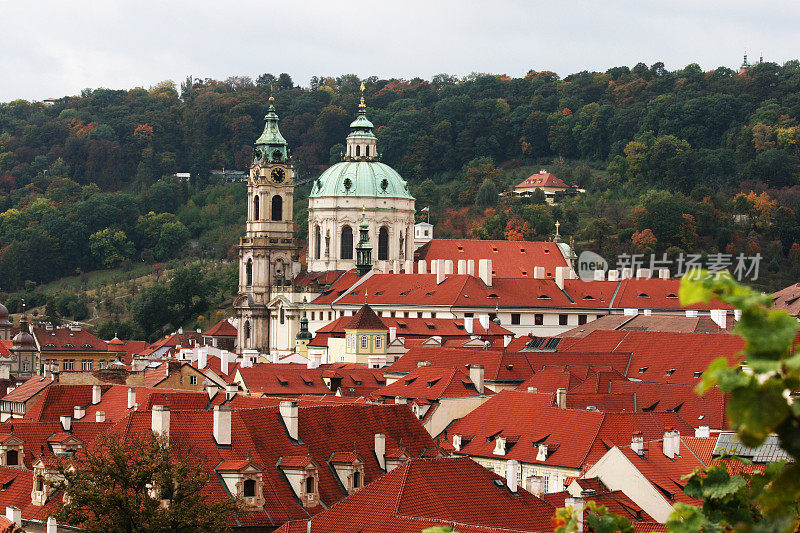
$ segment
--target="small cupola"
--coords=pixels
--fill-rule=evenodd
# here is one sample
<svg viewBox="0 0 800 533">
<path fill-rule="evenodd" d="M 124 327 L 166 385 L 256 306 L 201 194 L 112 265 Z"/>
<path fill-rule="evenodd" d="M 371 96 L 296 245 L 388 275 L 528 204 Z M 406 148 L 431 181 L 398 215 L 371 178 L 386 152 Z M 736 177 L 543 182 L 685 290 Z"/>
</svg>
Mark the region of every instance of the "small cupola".
<svg viewBox="0 0 800 533">
<path fill-rule="evenodd" d="M 366 117 L 366 108 L 364 96 L 365 87 L 362 81 L 361 88 L 361 97 L 357 117 L 350 125 L 351 131 L 346 140 L 346 153 L 344 159 L 346 161 L 367 161 L 378 160 L 377 147 L 377 139 L 372 131 L 374 126 Z"/>
<path fill-rule="evenodd" d="M 274 97 L 270 96 L 268 112 L 265 116 L 265 126 L 261 135 L 255 142 L 255 152 L 253 164 L 259 164 L 284 163 L 288 162 L 288 158 L 287 143 L 281 134 L 278 126 L 279 120 L 274 104 Z"/>
</svg>

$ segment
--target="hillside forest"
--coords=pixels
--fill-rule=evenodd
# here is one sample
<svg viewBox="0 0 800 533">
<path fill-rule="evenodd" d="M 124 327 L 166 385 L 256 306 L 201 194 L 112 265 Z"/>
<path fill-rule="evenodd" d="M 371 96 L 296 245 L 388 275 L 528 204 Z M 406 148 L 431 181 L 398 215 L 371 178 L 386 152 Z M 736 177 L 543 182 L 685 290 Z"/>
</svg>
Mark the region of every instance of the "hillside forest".
<svg viewBox="0 0 800 533">
<path fill-rule="evenodd" d="M 311 179 L 339 160 L 364 81 L 368 116 L 375 125 L 381 157 L 408 181 L 419 208 L 429 206 L 436 237 L 541 240 L 551 238 L 558 219 L 561 235 L 574 238 L 578 250 L 594 250 L 612 261 L 621 253 L 762 254 L 758 289 L 775 290 L 796 280 L 800 268 L 800 61 L 758 63 L 743 73 L 724 67 L 704 72 L 696 63 L 671 72 L 660 63 L 567 75 L 532 71 L 520 78 L 476 73 L 462 78 L 441 74 L 429 80 L 314 76 L 307 87 L 298 86 L 288 74 L 222 80 L 187 78 L 179 85 L 167 80 L 147 89 L 89 89 L 47 104 L 22 100 L 0 103 L 0 297 L 17 313 L 23 297 L 33 306 L 50 302 L 50 313 L 83 320 L 103 305 L 102 295 L 89 302 L 79 288 L 59 281 L 97 271 L 138 272 L 168 265 L 182 276 L 203 281 L 195 300 L 156 321 L 138 322 L 130 309 L 144 305 L 150 289 L 138 291 L 112 320 L 130 320 L 125 329 L 151 336 L 173 326 L 198 323 L 198 315 L 217 312 L 235 289 L 235 268 L 209 282 L 201 273 L 217 271 L 209 265 L 236 260 L 235 244 L 243 231 L 245 185 L 218 180 L 212 170 L 248 169 L 270 95 L 274 95 L 282 132 L 289 144 L 298 179 Z M 541 168 L 587 191 L 550 206 L 541 195 L 521 199 L 501 194 Z M 305 238 L 307 185 L 299 185 L 296 194 L 297 237 Z M 151 285 L 168 294 L 168 282 L 156 275 Z M 182 172 L 192 173 L 189 181 L 175 177 Z"/>
</svg>

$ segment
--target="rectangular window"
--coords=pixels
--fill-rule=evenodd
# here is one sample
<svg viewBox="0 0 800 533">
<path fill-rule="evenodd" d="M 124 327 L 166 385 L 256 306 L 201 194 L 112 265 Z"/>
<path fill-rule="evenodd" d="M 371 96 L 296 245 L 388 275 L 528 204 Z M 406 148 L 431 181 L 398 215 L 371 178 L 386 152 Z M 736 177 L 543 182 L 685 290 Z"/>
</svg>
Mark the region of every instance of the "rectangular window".
<svg viewBox="0 0 800 533">
<path fill-rule="evenodd" d="M 362 350 L 365 350 L 369 348 L 369 338 L 366 334 L 361 336 L 361 341 L 360 345 Z"/>
<path fill-rule="evenodd" d="M 436 313 L 434 312 L 431 313 L 431 318 L 436 318 Z"/>
<path fill-rule="evenodd" d="M 377 335 L 375 338 L 375 348 L 377 349 L 381 349 L 382 347 L 382 337 L 381 335 Z"/>
<path fill-rule="evenodd" d="M 311 313 L 311 320 L 314 321 L 315 319 L 315 313 L 313 310 Z"/>
<path fill-rule="evenodd" d="M 474 317 L 474 313 L 472 312 L 465 312 L 464 315 L 465 318 L 469 318 Z"/>
<path fill-rule="evenodd" d="M 534 316 L 534 324 L 537 325 L 543 325 L 543 314 L 539 313 L 536 313 Z"/>
<path fill-rule="evenodd" d="M 83 360 L 82 363 L 82 370 L 85 371 L 92 371 L 92 369 L 93 365 L 91 360 Z"/>
<path fill-rule="evenodd" d="M 581 314 L 582 315 L 578 315 L 578 325 L 583 325 L 587 323 L 587 315 Z"/>
<path fill-rule="evenodd" d="M 329 311 L 328 314 L 328 320 L 332 320 L 332 312 Z"/>
<path fill-rule="evenodd" d="M 30 362 L 28 361 L 24 361 L 23 364 L 23 371 L 26 372 L 30 371 Z"/>
<path fill-rule="evenodd" d="M 568 323 L 568 315 L 566 314 L 559 314 L 559 325 L 567 325 Z"/>
<path fill-rule="evenodd" d="M 409 312 L 404 312 L 404 316 L 405 318 L 409 318 Z"/>
<path fill-rule="evenodd" d="M 190 375 L 190 385 L 196 385 L 197 383 L 197 376 L 192 375 L 191 377 Z"/>
<path fill-rule="evenodd" d="M 74 360 L 63 360 L 62 365 L 62 370 L 65 371 L 70 371 L 74 370 Z"/>
<path fill-rule="evenodd" d="M 511 316 L 511 324 L 514 325 L 520 325 L 521 323 L 521 314 L 519 313 L 512 313 Z"/>
<path fill-rule="evenodd" d="M 544 482 L 543 485 L 543 489 L 544 493 L 549 493 L 549 475 L 544 475 L 543 478 Z"/>
</svg>

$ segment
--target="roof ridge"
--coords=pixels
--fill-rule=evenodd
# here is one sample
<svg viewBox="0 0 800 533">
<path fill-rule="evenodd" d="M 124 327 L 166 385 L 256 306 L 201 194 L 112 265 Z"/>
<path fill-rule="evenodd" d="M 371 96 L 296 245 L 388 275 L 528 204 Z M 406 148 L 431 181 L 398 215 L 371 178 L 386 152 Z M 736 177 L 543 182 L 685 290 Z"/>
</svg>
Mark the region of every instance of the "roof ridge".
<svg viewBox="0 0 800 533">
<path fill-rule="evenodd" d="M 402 501 L 402 495 L 405 489 L 405 484 L 409 474 L 410 466 L 412 464 L 413 458 L 405 462 L 400 468 L 404 468 L 399 487 L 397 493 L 395 504 L 393 508 L 393 512 L 395 516 L 399 516 L 399 508 Z"/>
</svg>

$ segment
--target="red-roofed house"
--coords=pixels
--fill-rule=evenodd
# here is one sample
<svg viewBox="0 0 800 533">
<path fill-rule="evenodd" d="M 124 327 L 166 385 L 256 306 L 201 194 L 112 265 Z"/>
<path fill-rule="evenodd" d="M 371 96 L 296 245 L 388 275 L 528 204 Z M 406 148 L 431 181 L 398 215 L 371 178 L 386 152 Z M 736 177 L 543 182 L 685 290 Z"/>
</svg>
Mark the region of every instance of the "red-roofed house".
<svg viewBox="0 0 800 533">
<path fill-rule="evenodd" d="M 303 395 L 325 395 L 331 393 L 322 378 L 323 368 L 308 369 L 306 365 L 291 363 L 284 364 L 260 363 L 246 368 L 241 367 L 237 368 L 233 382 L 239 385 L 241 389 L 255 396 L 269 396 L 296 397 Z"/>
<path fill-rule="evenodd" d="M 223 319 L 212 327 L 202 333 L 204 344 L 232 352 L 236 350 L 237 328 L 227 319 Z"/>
<path fill-rule="evenodd" d="M 403 533 L 417 533 L 433 526 L 447 526 L 462 533 L 475 533 L 492 531 L 514 533 L 551 531 L 555 507 L 517 486 L 514 479 L 510 484 L 502 477 L 485 469 L 466 458 L 445 458 L 430 460 L 411 460 L 330 508 L 308 520 L 291 521 L 276 531 L 280 533 L 304 533 L 308 531 L 331 533 L 365 531 Z"/>
<path fill-rule="evenodd" d="M 45 365 L 48 370 L 57 370 L 62 372 L 75 371 L 88 372 L 104 368 L 118 360 L 120 354 L 110 350 L 106 342 L 77 326 L 72 325 L 64 328 L 34 328 L 33 332 L 39 349 L 41 362 Z"/>
<path fill-rule="evenodd" d="M 452 421 L 464 416 L 479 406 L 490 397 L 491 391 L 486 390 L 483 381 L 483 368 L 476 367 L 468 369 L 478 383 L 474 383 L 468 374 L 457 368 L 421 366 L 388 385 L 373 392 L 372 397 L 388 402 L 407 402 L 412 408 L 412 412 L 421 420 L 431 435 L 439 435 Z"/>
<path fill-rule="evenodd" d="M 540 189 L 544 192 L 547 203 L 554 203 L 560 194 L 564 194 L 567 191 L 578 191 L 577 187 L 572 187 L 568 185 L 562 180 L 551 173 L 542 170 L 538 173 L 530 176 L 515 186 L 513 193 L 518 196 L 531 196 L 536 189 Z"/>
</svg>

